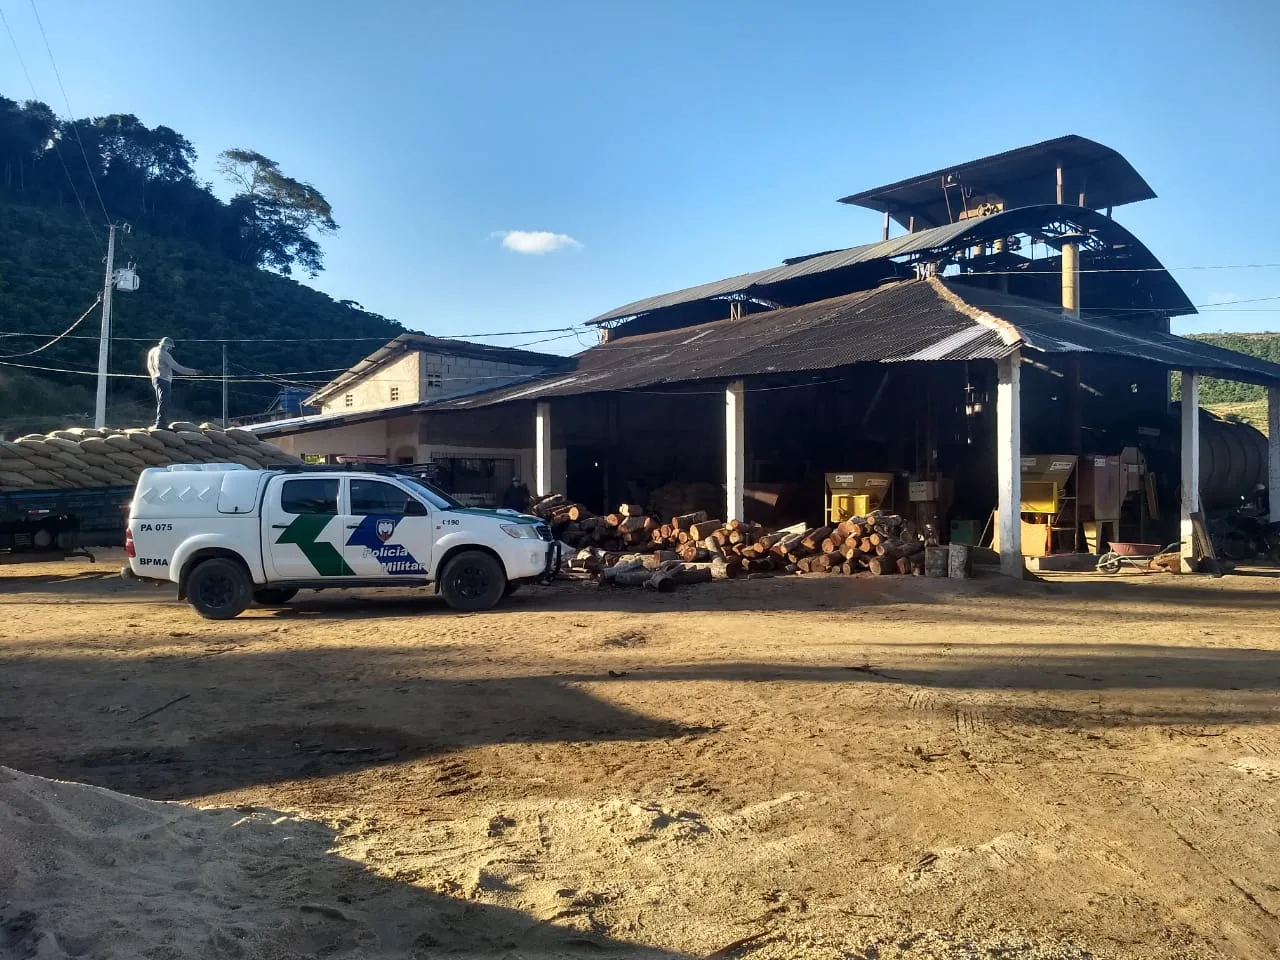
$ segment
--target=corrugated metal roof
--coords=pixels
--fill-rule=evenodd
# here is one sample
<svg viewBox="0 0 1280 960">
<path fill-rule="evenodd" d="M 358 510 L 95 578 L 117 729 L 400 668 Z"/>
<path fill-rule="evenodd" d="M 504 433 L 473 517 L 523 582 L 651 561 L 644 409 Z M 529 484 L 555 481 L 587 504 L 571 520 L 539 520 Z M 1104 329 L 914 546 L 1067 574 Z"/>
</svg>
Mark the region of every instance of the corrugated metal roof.
<svg viewBox="0 0 1280 960">
<path fill-rule="evenodd" d="M 940 169 L 842 198 L 840 202 L 888 213 L 904 227 L 913 216 L 920 226 L 948 223 L 952 217 L 942 188 L 943 178 L 952 177 L 956 186 L 971 190 L 977 195 L 998 194 L 1008 208 L 1053 202 L 1056 190 L 1056 167 L 1063 165 L 1065 196 L 1075 200 L 1083 189 L 1088 203 L 1095 209 L 1154 198 L 1156 194 L 1126 158 L 1110 147 L 1077 135 L 1070 135 Z M 950 199 L 952 206 L 960 203 L 959 190 L 953 187 Z"/>
<path fill-rule="evenodd" d="M 432 409 L 468 409 L 503 402 L 643 388 L 691 381 L 826 370 L 858 363 L 995 358 L 1010 352 L 995 329 L 983 325 L 952 306 L 929 283 L 909 281 L 809 304 L 662 332 L 620 338 L 578 354 L 576 371 L 436 405 Z"/>
<path fill-rule="evenodd" d="M 974 287 L 955 281 L 942 281 L 946 288 L 972 306 L 1013 325 L 1029 347 L 1050 353 L 1096 352 L 1149 361 L 1174 369 L 1190 369 L 1201 373 L 1249 383 L 1280 384 L 1280 365 L 1239 353 L 1156 330 L 1143 329 L 1121 319 L 1093 316 L 1086 319 L 1074 319 L 1055 307 L 1017 296 Z"/>
<path fill-rule="evenodd" d="M 1111 243 L 1125 246 L 1128 256 L 1125 267 L 1157 270 L 1172 288 L 1164 291 L 1168 303 L 1161 306 L 1174 314 L 1195 313 L 1194 306 L 1147 248 L 1122 226 L 1097 211 L 1075 206 L 1036 205 L 922 230 L 884 241 L 793 260 L 782 265 L 639 300 L 594 317 L 588 324 L 599 324 L 684 304 L 733 295 L 755 295 L 787 304 L 785 292 L 776 287 L 801 278 L 831 272 L 878 260 L 885 260 L 961 244 L 961 240 L 991 240 L 1065 221 L 1095 233 Z"/>
<path fill-rule="evenodd" d="M 814 303 L 679 329 L 621 338 L 589 349 L 571 359 L 575 369 L 532 377 L 522 382 L 454 399 L 261 424 L 248 427 L 261 436 L 276 436 L 421 411 L 469 410 L 513 402 L 670 386 L 709 380 L 825 371 L 855 364 L 1000 359 L 1018 347 L 1048 353 L 1104 353 L 1254 383 L 1280 386 L 1280 366 L 1113 318 L 1078 320 L 1065 316 L 1058 307 L 953 281 L 929 280 L 901 282 Z"/>
</svg>

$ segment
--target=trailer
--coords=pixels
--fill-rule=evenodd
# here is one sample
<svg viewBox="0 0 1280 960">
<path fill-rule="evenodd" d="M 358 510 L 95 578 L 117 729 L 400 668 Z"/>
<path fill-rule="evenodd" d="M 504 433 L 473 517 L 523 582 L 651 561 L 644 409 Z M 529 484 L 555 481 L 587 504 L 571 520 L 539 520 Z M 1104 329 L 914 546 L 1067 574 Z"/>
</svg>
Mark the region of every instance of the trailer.
<svg viewBox="0 0 1280 960">
<path fill-rule="evenodd" d="M 0 562 L 12 563 L 80 556 L 95 560 L 88 547 L 123 546 L 128 511 L 135 487 L 128 486 L 15 491 L 0 493 Z"/>
</svg>

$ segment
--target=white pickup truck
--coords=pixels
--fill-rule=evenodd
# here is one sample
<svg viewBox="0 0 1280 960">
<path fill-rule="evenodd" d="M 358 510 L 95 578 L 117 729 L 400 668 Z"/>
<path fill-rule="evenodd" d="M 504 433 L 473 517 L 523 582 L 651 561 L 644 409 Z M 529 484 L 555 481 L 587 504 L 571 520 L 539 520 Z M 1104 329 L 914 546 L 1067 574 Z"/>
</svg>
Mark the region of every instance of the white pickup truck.
<svg viewBox="0 0 1280 960">
<path fill-rule="evenodd" d="M 131 505 L 126 536 L 127 575 L 176 582 L 179 595 L 207 619 L 230 619 L 252 604 L 284 605 L 301 589 L 433 584 L 451 607 L 467 611 L 489 609 L 521 583 L 552 577 L 559 565 L 558 547 L 543 521 L 511 511 L 465 508 L 431 485 L 404 474 L 318 467 L 251 469 L 235 464 L 196 464 L 151 468 L 141 473 Z"/>
</svg>

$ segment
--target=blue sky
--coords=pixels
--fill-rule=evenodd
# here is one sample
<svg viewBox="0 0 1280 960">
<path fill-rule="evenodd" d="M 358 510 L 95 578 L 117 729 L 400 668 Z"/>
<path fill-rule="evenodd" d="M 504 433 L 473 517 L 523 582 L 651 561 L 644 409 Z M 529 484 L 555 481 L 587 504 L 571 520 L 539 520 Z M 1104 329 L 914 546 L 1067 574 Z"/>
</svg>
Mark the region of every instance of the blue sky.
<svg viewBox="0 0 1280 960">
<path fill-rule="evenodd" d="M 1041 17 L 1026 3 L 875 5 L 849 2 L 457 2 L 340 4 L 326 0 L 227 0 L 214 4 L 149 0 L 35 0 L 76 115 L 128 112 L 176 128 L 196 144 L 201 176 L 214 181 L 216 153 L 233 145 L 261 151 L 327 194 L 342 230 L 326 243 L 328 270 L 313 284 L 417 328 L 444 335 L 567 326 L 639 297 L 776 264 L 781 258 L 878 239 L 879 216 L 834 202 L 849 192 L 1066 133 L 1089 136 L 1125 153 L 1160 196 L 1115 212 L 1171 268 L 1280 262 L 1280 191 L 1273 173 L 1280 154 L 1280 5 L 1271 0 L 1076 3 Z M 1194 303 L 1280 296 L 1280 269 L 1175 269 Z M 0 0 L 42 100 L 66 113 L 28 0 Z M 1175 331 L 1280 329 L 1279 298 L 1175 321 Z M 565 235 L 556 252 L 527 255 L 504 247 L 500 234 L 514 230 Z M 22 100 L 31 94 L 6 37 L 0 37 L 0 93 Z M 543 345 L 566 353 L 579 345 L 571 338 Z"/>
</svg>

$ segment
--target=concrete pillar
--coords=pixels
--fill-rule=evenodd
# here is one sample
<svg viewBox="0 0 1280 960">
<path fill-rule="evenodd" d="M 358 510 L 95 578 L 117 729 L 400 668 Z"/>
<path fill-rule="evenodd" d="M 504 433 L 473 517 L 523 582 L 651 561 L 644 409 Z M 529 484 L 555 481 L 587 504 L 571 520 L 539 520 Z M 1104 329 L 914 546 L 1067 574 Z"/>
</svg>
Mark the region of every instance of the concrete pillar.
<svg viewBox="0 0 1280 960">
<path fill-rule="evenodd" d="M 745 470 L 745 399 L 744 380 L 735 380 L 727 386 L 725 395 L 726 469 L 726 520 L 743 519 Z"/>
<path fill-rule="evenodd" d="M 1268 407 L 1267 411 L 1268 421 L 1268 490 L 1270 518 L 1271 523 L 1280 522 L 1280 387 L 1268 387 L 1267 393 Z"/>
<path fill-rule="evenodd" d="M 552 493 L 551 484 L 552 471 L 551 456 L 551 406 L 549 402 L 538 402 L 536 406 L 535 419 L 535 495 L 544 496 Z"/>
<path fill-rule="evenodd" d="M 1062 303 L 1063 311 L 1072 317 L 1079 318 L 1080 314 L 1079 303 L 1079 279 L 1078 246 L 1073 243 L 1067 243 L 1062 246 L 1061 255 L 1062 285 Z"/>
<path fill-rule="evenodd" d="M 1001 572 L 1009 576 L 1022 579 L 1024 566 L 1021 550 L 1021 503 L 1020 368 L 1021 358 L 1020 351 L 1015 351 L 1012 355 L 997 362 L 998 372 L 996 405 L 998 502 L 997 509 Z"/>
<path fill-rule="evenodd" d="M 1181 377 L 1181 488 L 1180 522 L 1181 568 L 1184 573 L 1195 571 L 1195 557 L 1193 529 L 1191 515 L 1200 510 L 1199 475 L 1200 438 L 1199 429 L 1198 375 L 1193 372 L 1183 370 Z"/>
</svg>

